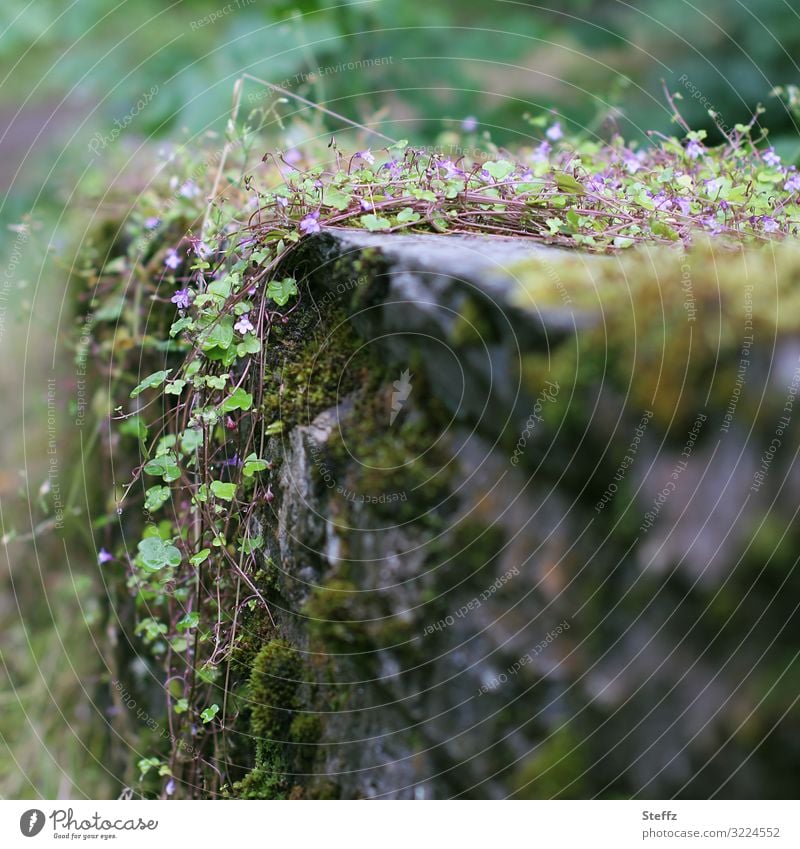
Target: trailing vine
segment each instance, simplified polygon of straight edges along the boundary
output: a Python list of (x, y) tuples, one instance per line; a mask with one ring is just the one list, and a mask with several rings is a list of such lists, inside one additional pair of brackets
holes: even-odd
[[(698, 232), (712, 233), (725, 243), (763, 242), (797, 234), (800, 172), (782, 161), (753, 120), (728, 132), (723, 145), (709, 149), (703, 132), (692, 132), (674, 111), (683, 137), (653, 137), (651, 146), (636, 149), (617, 137), (606, 143), (587, 138), (567, 139), (547, 115), (530, 120), (535, 143), (511, 154), (486, 141), (481, 151), (414, 147), (403, 141), (345, 154), (332, 140), (327, 164), (310, 164), (299, 148), (266, 154), (258, 164), (251, 162), (256, 137), (247, 126), (237, 135), (234, 120), (212, 179), (208, 159), (198, 161), (185, 151), (170, 152), (160, 167), (162, 189), (146, 191), (124, 225), (126, 252), (84, 273), (93, 288), (91, 309), (98, 328), (95, 352), (109, 379), (113, 409), (110, 440), (135, 440), (141, 455), (114, 501), (118, 516), (144, 516), (121, 524), (115, 537), (108, 521), (99, 560), (109, 574), (124, 574), (124, 593), (135, 603), (135, 633), (150, 654), (164, 691), (169, 747), (139, 761), (143, 792), (179, 795), (178, 782), (217, 793), (231, 781), (216, 765), (225, 761), (225, 733), (241, 707), (231, 702), (230, 662), (243, 610), (261, 608), (270, 619), (270, 601), (257, 577), (265, 533), (257, 520), (276, 497), (267, 441), (285, 430), (283, 419), (264, 420), (264, 410), (277, 408), (286, 389), (267, 355), (306, 308), (307, 287), (290, 272), (292, 255), (302, 241), (330, 228), (355, 227), (377, 232), (478, 233), (529, 238), (535, 242), (600, 252), (622, 251), (642, 242), (688, 247)], [(131, 544), (127, 537), (138, 525), (142, 534)]]

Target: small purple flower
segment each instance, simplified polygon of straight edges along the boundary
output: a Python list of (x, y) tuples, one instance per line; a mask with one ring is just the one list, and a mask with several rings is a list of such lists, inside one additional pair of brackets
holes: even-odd
[(695, 140), (691, 140), (686, 148), (686, 154), (690, 159), (695, 160), (704, 154), (704, 149), (702, 144)]
[(248, 314), (243, 314), (234, 325), (234, 329), (241, 334), (244, 335), (255, 330), (254, 326), (249, 319)]
[(300, 223), (300, 230), (306, 235), (308, 235), (320, 232), (321, 228), (318, 222), (319, 212), (314, 212), (303, 218)]
[(361, 198), (359, 202), (361, 209), (365, 212), (371, 212), (374, 208), (373, 204), (369, 201), (367, 199)]
[(641, 168), (640, 156), (629, 150), (625, 149), (623, 152), (623, 161), (628, 172), (632, 174), (638, 172)]
[(200, 194), (200, 190), (196, 183), (190, 180), (183, 183), (178, 193), (183, 197), (189, 199), (195, 198)]
[(542, 142), (533, 154), (532, 158), (535, 163), (543, 163), (548, 161), (548, 156), (552, 147), (549, 142)]
[(302, 159), (302, 154), (297, 148), (294, 148), (287, 150), (283, 157), (286, 163), (293, 165), (297, 163)]
[(706, 188), (707, 192), (711, 195), (715, 195), (721, 190), (723, 186), (723, 182), (721, 178), (715, 178), (713, 179), (709, 179), (704, 181)]
[(461, 123), (462, 131), (469, 133), (474, 132), (478, 126), (478, 119), (474, 116), (466, 116)]
[(691, 200), (684, 198), (678, 198), (673, 202), (673, 206), (677, 208), (682, 215), (687, 216), (691, 215)]
[(145, 228), (149, 230), (154, 230), (160, 225), (161, 221), (160, 217), (155, 216), (151, 216), (146, 219), (144, 223)]
[(285, 209), (288, 207), (288, 198), (278, 195), (275, 199), (277, 205)]
[(445, 174), (447, 178), (451, 178), (464, 176), (464, 171), (456, 167), (452, 161), (448, 159), (439, 164), (439, 168), (445, 170)]
[(775, 153), (774, 148), (771, 147), (762, 154), (762, 159), (769, 167), (776, 168), (780, 167), (781, 159), (779, 155)]
[(174, 778), (170, 778), (165, 788), (165, 792), (167, 796), (172, 796), (175, 791), (175, 783)]
[(364, 151), (360, 151), (356, 153), (355, 158), (360, 159), (369, 164), (374, 164), (375, 160), (374, 156), (369, 149)]
[(241, 464), (241, 461), (238, 455), (238, 453), (234, 453), (231, 457), (224, 460), (222, 464), (223, 467), (237, 466)]
[(176, 249), (173, 248), (168, 251), (165, 258), (164, 263), (168, 268), (174, 270), (179, 267), (181, 263), (181, 259)]
[(795, 192), (800, 190), (800, 174), (792, 174), (786, 181), (784, 185), (784, 190), (788, 192)]
[(779, 225), (777, 221), (772, 217), (768, 216), (763, 216), (761, 222), (762, 220), (762, 227), (764, 232), (769, 233), (775, 232), (779, 230)]
[(192, 293), (189, 288), (179, 289), (172, 297), (170, 302), (174, 303), (179, 309), (188, 309), (190, 305)]
[(560, 122), (556, 122), (548, 128), (545, 133), (546, 137), (552, 141), (557, 141), (563, 138), (563, 133)]
[(104, 547), (99, 550), (97, 561), (99, 565), (103, 565), (114, 560), (113, 555), (108, 552)]

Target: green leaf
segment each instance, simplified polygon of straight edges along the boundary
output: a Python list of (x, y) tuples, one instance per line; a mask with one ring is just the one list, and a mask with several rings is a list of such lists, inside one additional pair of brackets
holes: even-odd
[(210, 553), (210, 548), (204, 548), (195, 554), (191, 556), (189, 561), (191, 565), (198, 566), (202, 564), (208, 557)]
[(262, 536), (258, 534), (258, 536), (246, 538), (241, 541), (240, 551), (245, 554), (250, 554), (254, 551), (258, 550), (263, 547), (264, 541)]
[(139, 557), (144, 567), (150, 571), (157, 571), (168, 566), (179, 566), (181, 559), (180, 551), (174, 546), (165, 542), (158, 537), (149, 537), (138, 542)]
[(188, 700), (185, 698), (180, 698), (175, 702), (174, 711), (177, 714), (181, 714), (185, 712), (188, 708)]
[(199, 612), (189, 612), (177, 624), (177, 630), (181, 632), (197, 627), (199, 620)]
[(215, 703), (210, 706), (206, 708), (202, 711), (200, 715), (202, 720), (204, 724), (211, 722), (217, 715), (220, 709), (218, 704)]
[(194, 325), (194, 321), (190, 316), (186, 316), (175, 321), (172, 325), (169, 332), (170, 337), (174, 338), (180, 332), (185, 329), (192, 329)]
[(221, 409), (222, 412), (229, 412), (240, 409), (244, 411), (250, 409), (252, 405), (252, 395), (239, 386), (231, 395), (222, 402)]
[(410, 207), (406, 207), (397, 214), (396, 218), (399, 223), (411, 223), (419, 221), (421, 216)]
[(237, 343), (236, 350), (239, 357), (247, 355), (257, 354), (261, 349), (261, 341), (253, 334), (247, 334), (244, 338), (242, 342)]
[(388, 219), (372, 214), (368, 214), (360, 217), (360, 221), (366, 229), (372, 232), (377, 231), (390, 229), (392, 225)]
[(333, 187), (328, 187), (325, 192), (323, 197), (323, 201), (326, 206), (333, 207), (342, 212), (347, 209), (352, 199), (350, 195), (344, 193)]
[(170, 488), (166, 486), (157, 486), (147, 489), (146, 494), (144, 508), (150, 512), (158, 510), (165, 502), (169, 500), (171, 492)]
[(180, 395), (185, 387), (187, 381), (183, 379), (176, 379), (169, 382), (166, 386), (164, 392), (167, 394)]
[(582, 184), (571, 175), (561, 172), (557, 172), (555, 175), (555, 180), (559, 189), (565, 192), (580, 194), (584, 194), (585, 190)]
[(233, 342), (234, 334), (233, 326), (234, 322), (232, 316), (226, 314), (217, 319), (202, 331), (199, 341), (201, 349), (207, 352), (217, 348), (223, 350), (227, 350)]
[(252, 453), (244, 461), (242, 472), (245, 477), (249, 478), (257, 473), (265, 470), (268, 466), (267, 461), (258, 458), (256, 454)]
[(161, 476), (165, 482), (170, 482), (176, 480), (180, 477), (180, 468), (174, 455), (170, 452), (156, 457), (146, 463), (143, 470), (147, 474), (157, 476)]
[(212, 481), (210, 485), (211, 493), (218, 499), (228, 501), (232, 500), (236, 491), (236, 484), (232, 483), (227, 483), (220, 481)]
[(161, 385), (172, 370), (161, 370), (150, 375), (141, 382), (131, 391), (130, 396), (132, 398), (136, 398), (145, 390), (151, 388), (155, 388)]
[(283, 422), (280, 420), (272, 423), (265, 428), (265, 434), (269, 436), (279, 434), (283, 429)]
[(515, 168), (514, 164), (506, 160), (501, 160), (497, 161), (489, 161), (484, 163), (483, 168), (497, 181), (502, 180), (510, 174)]
[(275, 280), (271, 280), (268, 285), (266, 295), (272, 300), (280, 306), (284, 306), (288, 302), (289, 298), (297, 295), (298, 291), (295, 278), (288, 277), (280, 281)]
[(203, 431), (198, 428), (188, 428), (182, 433), (180, 445), (182, 454), (193, 454), (203, 443)]

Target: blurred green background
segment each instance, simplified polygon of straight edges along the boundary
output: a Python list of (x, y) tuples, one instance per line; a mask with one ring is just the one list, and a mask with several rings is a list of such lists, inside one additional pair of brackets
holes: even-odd
[[(3, 635), (0, 692), (0, 796), (104, 796), (118, 791), (91, 701), (103, 669), (93, 644), (100, 617), (90, 601), (97, 576), (92, 554), (83, 557), (47, 527), (47, 433), (44, 409), (48, 379), (62, 377), (71, 366), (53, 341), (70, 328), (64, 246), (83, 232), (96, 204), (87, 194), (101, 189), (116, 165), (142, 144), (224, 130), (235, 79), (247, 72), (396, 137), (427, 143), (450, 131), (464, 132), (478, 143), (485, 132), (498, 144), (512, 146), (536, 134), (529, 117), (552, 111), (567, 128), (609, 136), (615, 131), (646, 144), (646, 130), (671, 131), (661, 80), (683, 97), (682, 111), (692, 125), (717, 133), (706, 111), (713, 108), (726, 126), (749, 118), (759, 101), (768, 106), (764, 120), (785, 157), (797, 138), (793, 116), (770, 92), (774, 86), (799, 82), (800, 15), (788, 0), (640, 0), (635, 4), (605, 0), (566, 0), (550, 6), (511, 0), (431, 0), (423, 4), (384, 0), (334, 3), (200, 0), (166, 3), (149, 0), (8, 0), (0, 6), (0, 223), (3, 269), (0, 389), (7, 400), (0, 410), (0, 518), (5, 537), (0, 614)], [(249, 82), (243, 95), (244, 108), (275, 105), (275, 97)], [(288, 120), (302, 105), (291, 102), (274, 106)], [(30, 215), (29, 235), (7, 229)]]

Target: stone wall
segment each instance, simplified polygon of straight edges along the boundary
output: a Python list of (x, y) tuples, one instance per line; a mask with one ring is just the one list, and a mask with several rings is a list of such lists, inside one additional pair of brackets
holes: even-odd
[(797, 542), (800, 321), (796, 308), (800, 261), (793, 247), (746, 254), (700, 247), (688, 255), (661, 247), (620, 258), (569, 254), (503, 238), (380, 235), (339, 230), (305, 240), (291, 267), (303, 280), (298, 330), (271, 359), (276, 404), (264, 414), (276, 497), (257, 519), (268, 542), (257, 582), (277, 623), (274, 629), (257, 606), (247, 617), (236, 682), (249, 702), (230, 741), (246, 778), (231, 792), (240, 796), (428, 798), (462, 797), (779, 797), (796, 795), (800, 689)]

